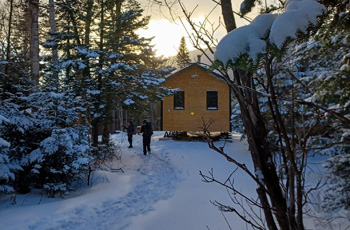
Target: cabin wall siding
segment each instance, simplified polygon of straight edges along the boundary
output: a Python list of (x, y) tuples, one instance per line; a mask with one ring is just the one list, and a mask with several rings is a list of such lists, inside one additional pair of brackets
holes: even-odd
[[(203, 122), (202, 117), (206, 123), (211, 117), (215, 122), (210, 126), (209, 130), (214, 131), (229, 132), (230, 130), (229, 116), (230, 112), (229, 86), (224, 81), (212, 76), (203, 69), (195, 65), (172, 76), (165, 82), (164, 86), (171, 88), (178, 88), (185, 92), (185, 106), (184, 110), (174, 110), (174, 97), (171, 96), (164, 98), (163, 105), (163, 131), (202, 131)], [(206, 91), (218, 91), (218, 110), (207, 110)]]

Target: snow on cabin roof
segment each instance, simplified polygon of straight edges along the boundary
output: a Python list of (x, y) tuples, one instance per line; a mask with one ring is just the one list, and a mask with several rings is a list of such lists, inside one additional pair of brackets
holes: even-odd
[(222, 75), (216, 71), (210, 71), (207, 65), (196, 62), (197, 63), (193, 63), (187, 66), (182, 68), (167, 76), (166, 75), (166, 79), (168, 79), (174, 77), (174, 76), (184, 72), (187, 71), (187, 70), (197, 66), (205, 71), (210, 75), (220, 80), (224, 81), (224, 79)]

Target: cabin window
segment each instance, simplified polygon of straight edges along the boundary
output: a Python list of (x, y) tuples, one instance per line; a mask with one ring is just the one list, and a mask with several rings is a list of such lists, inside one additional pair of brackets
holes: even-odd
[(207, 110), (218, 110), (218, 92), (216, 91), (207, 91)]
[(184, 91), (179, 91), (174, 94), (174, 110), (184, 110), (184, 104), (185, 106), (184, 97)]

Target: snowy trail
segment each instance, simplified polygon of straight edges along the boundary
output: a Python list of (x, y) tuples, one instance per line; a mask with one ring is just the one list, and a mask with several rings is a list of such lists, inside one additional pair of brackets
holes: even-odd
[[(125, 173), (117, 172), (95, 172), (93, 180), (93, 186), (86, 187), (85, 182), (77, 190), (65, 198), (42, 198), (37, 190), (29, 194), (17, 196), (17, 205), (10, 205), (9, 196), (0, 196), (0, 230), (204, 230), (208, 229), (217, 230), (229, 229), (240, 230), (246, 230), (250, 228), (236, 215), (220, 212), (210, 201), (217, 201), (223, 204), (233, 205), (231, 197), (226, 189), (217, 184), (203, 182), (199, 174), (200, 170), (204, 173), (214, 172), (215, 178), (221, 181), (226, 181), (228, 176), (234, 172), (234, 184), (236, 189), (252, 199), (257, 199), (255, 182), (244, 172), (209, 148), (207, 143), (199, 142), (165, 141), (158, 140), (163, 136), (165, 132), (155, 132), (151, 142), (152, 154), (145, 157), (142, 152), (142, 135), (134, 135), (134, 148), (129, 150), (126, 135), (120, 133), (111, 136), (112, 140), (122, 148), (122, 161), (113, 161), (113, 168), (122, 167)], [(233, 143), (225, 143), (225, 151), (253, 171), (253, 166), (246, 141), (240, 141), (240, 136), (234, 136)], [(322, 173), (321, 165), (324, 160), (321, 156), (314, 159), (310, 159), (313, 173), (307, 176), (313, 181), (317, 181)], [(314, 218), (305, 219), (307, 229), (324, 229)], [(334, 225), (334, 229), (346, 229), (350, 224), (345, 220), (337, 226)], [(218, 142), (217, 146), (222, 146), (224, 142)]]
[[(144, 156), (144, 164), (141, 168), (137, 169), (138, 173), (144, 177), (141, 183), (136, 186), (126, 197), (117, 202), (118, 204), (114, 213), (114, 215), (119, 216), (113, 222), (111, 226), (107, 226), (103, 229), (113, 229), (113, 224), (123, 222), (124, 217), (136, 216), (141, 214), (145, 214), (153, 210), (152, 205), (161, 200), (165, 200), (173, 195), (178, 178), (174, 168), (171, 165), (169, 159), (160, 157), (154, 154)], [(131, 223), (129, 222), (124, 224), (122, 228), (118, 229), (124, 229)]]
[[(3, 226), (0, 222), (0, 229), (12, 230), (13, 229), (34, 230), (80, 229), (101, 229), (120, 230), (127, 229), (132, 222), (132, 217), (145, 214), (153, 210), (153, 205), (161, 200), (165, 200), (173, 195), (177, 184), (179, 182), (178, 173), (171, 163), (169, 158), (164, 155), (158, 157), (156, 152), (146, 156), (134, 151), (126, 150), (124, 155), (128, 154), (138, 164), (132, 166), (126, 174), (131, 172), (132, 176), (131, 180), (136, 180), (131, 188), (123, 195), (114, 194), (117, 189), (118, 183), (114, 183), (111, 179), (111, 185), (101, 194), (99, 200), (95, 200), (96, 194), (92, 196), (87, 195), (71, 199), (81, 199), (79, 206), (74, 206), (70, 207), (68, 199), (63, 202), (57, 202), (56, 210), (52, 210), (52, 213), (41, 217), (40, 219), (33, 216), (21, 217), (20, 221), (11, 226)], [(6, 215), (15, 215), (15, 209), (4, 210)], [(114, 175), (121, 176), (120, 173), (108, 173), (109, 180)]]

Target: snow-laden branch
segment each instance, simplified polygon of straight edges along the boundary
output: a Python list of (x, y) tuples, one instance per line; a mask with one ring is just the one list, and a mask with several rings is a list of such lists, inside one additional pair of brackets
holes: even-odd
[(281, 48), (285, 42), (287, 38), (296, 38), (299, 32), (305, 33), (309, 27), (317, 25), (317, 18), (326, 12), (326, 8), (315, 0), (289, 0), (285, 5), (286, 11), (277, 17), (272, 25), (269, 37), (269, 41), (274, 44), (279, 48)]
[(242, 55), (247, 54), (254, 61), (256, 61), (259, 54), (265, 54), (267, 44), (270, 43), (281, 49), (288, 38), (296, 38), (299, 33), (305, 33), (310, 26), (315, 26), (317, 23), (317, 18), (326, 12), (326, 8), (315, 0), (289, 0), (285, 5), (285, 12), (279, 15), (277, 14), (263, 14), (256, 17), (251, 24), (236, 29), (225, 36), (218, 44), (214, 57), (226, 65), (229, 61), (233, 62)]

